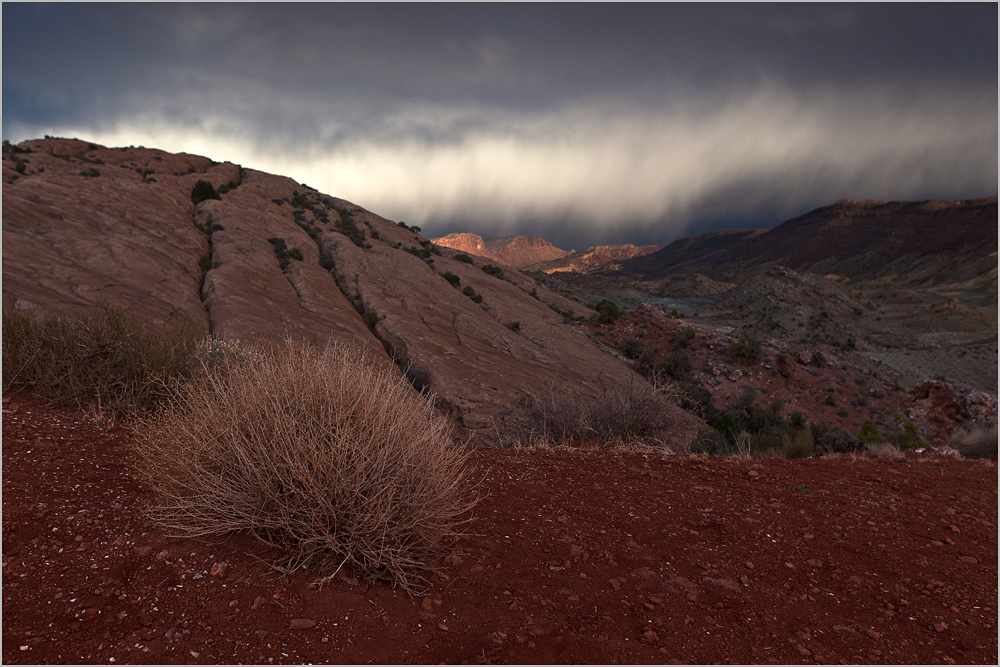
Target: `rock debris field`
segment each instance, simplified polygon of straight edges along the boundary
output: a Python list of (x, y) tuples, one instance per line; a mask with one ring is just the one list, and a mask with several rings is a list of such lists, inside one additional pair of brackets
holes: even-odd
[(932, 455), (897, 459), (862, 456), (792, 461), (559, 449), (545, 451), (474, 449), (468, 461), (479, 503), (425, 596), (414, 597), (383, 582), (358, 581), (349, 573), (319, 591), (309, 587), (313, 572), (283, 575), (270, 566), (279, 554), (238, 535), (201, 540), (171, 538), (142, 516), (143, 487), (131, 476), (126, 459), (128, 431), (103, 432), (78, 413), (54, 409), (31, 396), (15, 395), (3, 404), (3, 663), (23, 663), (733, 663), (997, 663), (997, 469), (995, 463)]

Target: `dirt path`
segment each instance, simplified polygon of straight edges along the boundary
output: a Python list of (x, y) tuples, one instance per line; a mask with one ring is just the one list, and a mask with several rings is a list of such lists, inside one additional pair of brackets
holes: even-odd
[(987, 663), (997, 662), (997, 470), (994, 464), (939, 457), (915, 459), (760, 460), (558, 451), (475, 450), (470, 461), (484, 498), (444, 570), (422, 599), (384, 585), (344, 579), (319, 591), (308, 588), (309, 572), (285, 579), (267, 565), (275, 555), (238, 536), (211, 542), (169, 538), (146, 522), (140, 512), (142, 490), (123, 463), (127, 434), (107, 435), (70, 412), (51, 410), (35, 399), (15, 396), (3, 408), (3, 662), (8, 663), (613, 663)]

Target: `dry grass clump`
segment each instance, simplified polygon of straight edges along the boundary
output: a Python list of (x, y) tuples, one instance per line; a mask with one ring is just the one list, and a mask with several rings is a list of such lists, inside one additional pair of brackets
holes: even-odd
[[(905, 459), (905, 454), (903, 450), (891, 443), (884, 442), (880, 443), (873, 443), (866, 446), (865, 451), (877, 457), (899, 459)], [(852, 461), (860, 458), (864, 458), (863, 452), (852, 453)]]
[(92, 406), (109, 422), (114, 423), (125, 417), (151, 408), (168, 397), (179, 381), (192, 375), (195, 367), (191, 358), (197, 344), (195, 336), (183, 331), (151, 332), (144, 330), (139, 320), (123, 308), (101, 305), (93, 315), (72, 318), (38, 315), (30, 311), (16, 309), (2, 314), (3, 354), (3, 393), (29, 389), (60, 404), (76, 407)]
[(414, 593), (436, 558), (444, 553), (444, 539), (455, 536), (461, 515), (471, 506), (462, 493), (465, 454), (450, 441), (447, 422), (399, 376), (393, 376), (344, 347), (332, 346), (324, 351), (292, 343), (272, 354), (261, 348), (247, 348), (180, 389), (176, 399), (137, 430), (134, 463), (153, 491), (149, 511), (156, 522), (182, 536), (204, 536), (244, 530), (267, 544), (288, 550), (284, 568), (320, 571), (314, 585), (326, 583), (346, 564), (359, 576), (386, 579)]
[(998, 433), (997, 424), (987, 427), (974, 428), (967, 431), (956, 432), (952, 437), (951, 444), (962, 456), (967, 458), (990, 459), (996, 461), (998, 457)]
[(665, 450), (669, 434), (676, 428), (679, 409), (668, 394), (643, 383), (635, 383), (623, 388), (606, 389), (599, 398), (586, 398), (576, 394), (558, 396), (551, 392), (544, 397), (526, 396), (510, 411), (499, 418), (497, 424), (498, 440), (501, 446), (529, 447), (550, 446), (572, 440), (580, 441), (596, 439), (605, 446), (637, 446)]

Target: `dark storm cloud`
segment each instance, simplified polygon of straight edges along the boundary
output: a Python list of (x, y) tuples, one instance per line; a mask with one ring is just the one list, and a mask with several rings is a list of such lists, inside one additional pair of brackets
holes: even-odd
[(565, 245), (629, 239), (662, 241), (721, 224), (767, 224), (840, 198), (953, 198), (995, 194), (997, 178), (997, 8), (995, 4), (771, 5), (555, 4), (475, 5), (363, 4), (23, 5), (3, 4), (3, 135), (15, 141), (44, 134), (75, 135), (110, 144), (142, 144), (203, 154), (289, 175), (389, 216), (421, 224), (431, 233), (465, 229), (493, 235), (525, 231), (553, 235)]

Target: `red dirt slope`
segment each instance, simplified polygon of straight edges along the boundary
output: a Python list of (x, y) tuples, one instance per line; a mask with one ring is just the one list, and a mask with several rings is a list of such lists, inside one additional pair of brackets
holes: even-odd
[(483, 498), (441, 576), (435, 576), (427, 598), (413, 598), (385, 584), (344, 579), (318, 592), (309, 588), (310, 572), (283, 577), (267, 565), (275, 555), (237, 536), (210, 541), (169, 538), (142, 518), (142, 490), (123, 463), (128, 434), (106, 434), (71, 412), (52, 410), (33, 397), (3, 399), (3, 662), (15, 663), (594, 663), (997, 663), (997, 470), (994, 464), (937, 457), (916, 459), (752, 460), (579, 451), (537, 452), (477, 449), (470, 459)]

